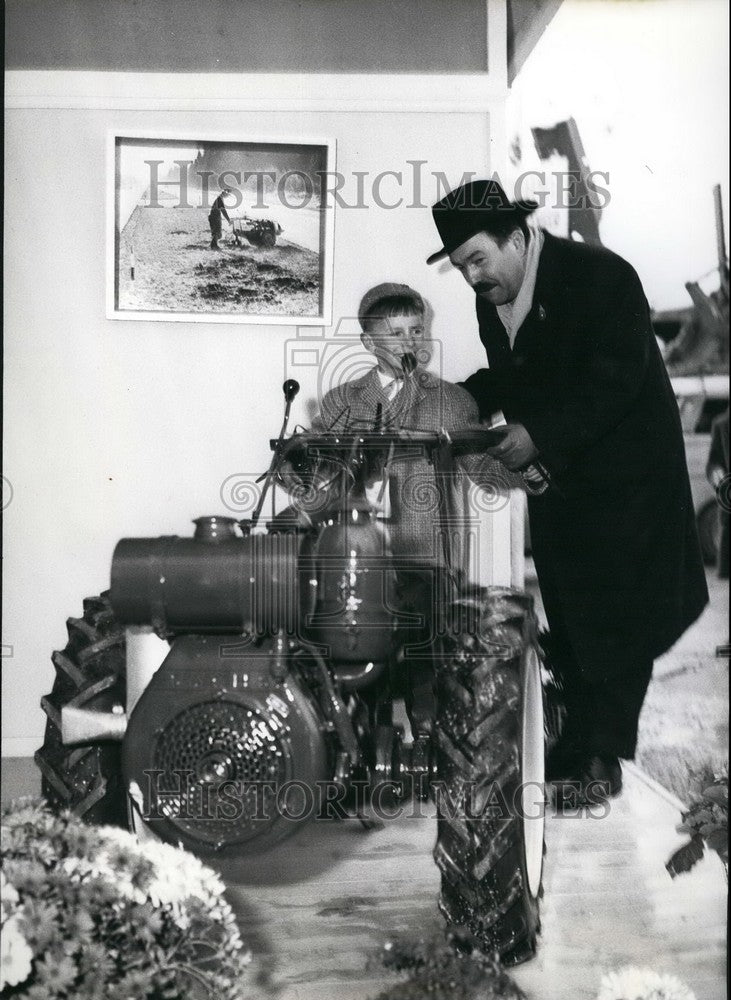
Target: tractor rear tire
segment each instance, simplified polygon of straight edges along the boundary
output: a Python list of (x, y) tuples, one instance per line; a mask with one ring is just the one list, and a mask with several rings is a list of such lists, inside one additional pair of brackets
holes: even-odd
[(441, 873), (440, 908), (452, 930), (470, 935), (483, 952), (499, 955), (504, 965), (516, 964), (533, 957), (540, 928), (539, 909), (544, 841), (544, 729), (539, 647), (532, 598), (507, 588), (489, 588), (453, 604), (453, 627), (442, 641), (436, 668), (437, 703), (436, 748), (438, 833), (434, 856)]
[(115, 619), (109, 603), (108, 593), (85, 599), (82, 618), (67, 619), (68, 642), (64, 650), (51, 655), (57, 674), (52, 691), (40, 701), (47, 718), (44, 744), (35, 754), (35, 761), (41, 772), (43, 795), (54, 810), (68, 809), (88, 823), (127, 826), (127, 810), (121, 764), (121, 746), (119, 742), (103, 741), (77, 746), (65, 746), (61, 739), (61, 709), (68, 706), (107, 712), (124, 710), (126, 693), (126, 655), (124, 630)]
[(246, 238), (251, 245), (261, 249), (272, 249), (276, 244), (276, 235), (273, 230), (265, 229), (261, 229), (246, 234)]

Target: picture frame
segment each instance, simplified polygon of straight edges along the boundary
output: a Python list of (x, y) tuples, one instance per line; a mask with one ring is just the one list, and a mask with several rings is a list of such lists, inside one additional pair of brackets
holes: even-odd
[(107, 245), (107, 319), (311, 326), (330, 324), (332, 314), (334, 206), (327, 197), (327, 178), (335, 169), (336, 146), (334, 139), (245, 136), (114, 130), (108, 133)]

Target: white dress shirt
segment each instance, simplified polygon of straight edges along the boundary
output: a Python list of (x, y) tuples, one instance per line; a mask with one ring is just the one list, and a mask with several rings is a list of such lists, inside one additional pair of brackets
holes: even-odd
[(379, 366), (377, 369), (377, 375), (382, 388), (389, 402), (393, 400), (401, 389), (403, 385), (403, 376), (394, 376), (393, 374), (384, 372)]

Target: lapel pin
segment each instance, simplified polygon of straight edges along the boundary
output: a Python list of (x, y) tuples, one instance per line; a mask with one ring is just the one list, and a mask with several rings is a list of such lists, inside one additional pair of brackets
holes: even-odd
[(543, 306), (539, 304), (538, 309), (538, 318), (540, 322), (545, 321), (546, 317), (546, 312)]

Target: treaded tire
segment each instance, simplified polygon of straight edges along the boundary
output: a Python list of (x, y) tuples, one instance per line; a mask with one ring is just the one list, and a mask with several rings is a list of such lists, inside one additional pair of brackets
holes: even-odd
[(246, 238), (250, 244), (258, 248), (265, 249), (272, 249), (276, 244), (276, 235), (273, 231), (266, 229), (246, 233)]
[(710, 499), (703, 504), (696, 516), (696, 521), (704, 565), (715, 566), (718, 562), (720, 547), (720, 536), (721, 532), (719, 515), (720, 510), (716, 499)]
[(83, 603), (83, 617), (67, 619), (68, 642), (64, 650), (52, 653), (56, 676), (52, 691), (40, 700), (47, 719), (44, 743), (34, 756), (42, 775), (42, 793), (54, 810), (68, 809), (88, 823), (127, 826), (127, 812), (121, 765), (121, 743), (106, 741), (77, 746), (64, 746), (61, 740), (61, 709), (68, 705), (110, 713), (115, 705), (124, 708), (126, 693), (126, 655), (124, 630), (115, 619), (106, 592), (99, 596), (85, 599)]
[[(436, 746), (438, 829), (434, 858), (442, 874), (439, 906), (450, 927), (472, 936), (482, 951), (499, 954), (504, 965), (516, 964), (533, 956), (540, 927), (539, 908), (543, 851), (543, 713), (540, 679), (540, 653), (532, 597), (506, 588), (490, 588), (454, 603), (451, 632), (442, 640), (436, 673), (437, 697)], [(522, 782), (534, 781), (532, 801), (521, 799)], [(541, 817), (526, 822), (523, 815)]]

